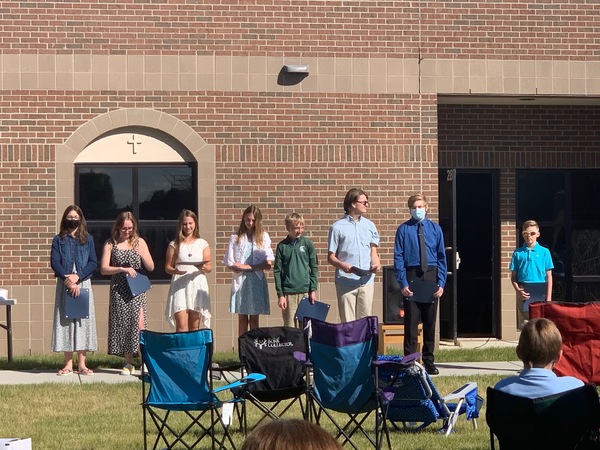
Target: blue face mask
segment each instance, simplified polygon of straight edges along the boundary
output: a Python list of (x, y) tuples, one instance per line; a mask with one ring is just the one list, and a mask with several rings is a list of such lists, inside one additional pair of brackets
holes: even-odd
[(412, 218), (418, 221), (420, 221), (425, 218), (426, 212), (425, 208), (412, 208), (414, 209), (410, 209), (410, 211)]

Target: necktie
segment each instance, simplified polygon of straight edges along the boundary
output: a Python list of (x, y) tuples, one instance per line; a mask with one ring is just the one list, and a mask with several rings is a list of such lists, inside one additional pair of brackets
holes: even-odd
[(420, 252), (420, 259), (421, 271), (426, 272), (428, 267), (427, 256), (427, 249), (425, 241), (425, 237), (423, 227), (421, 222), (418, 223), (418, 233)]

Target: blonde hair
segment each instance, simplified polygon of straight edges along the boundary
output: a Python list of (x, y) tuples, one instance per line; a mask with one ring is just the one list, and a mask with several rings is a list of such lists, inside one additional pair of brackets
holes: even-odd
[(177, 232), (175, 240), (175, 248), (177, 255), (181, 244), (186, 238), (183, 233), (183, 223), (185, 218), (191, 217), (194, 220), (195, 226), (191, 236), (197, 239), (201, 237), (200, 236), (198, 225), (198, 218), (196, 214), (192, 211), (187, 209), (183, 209), (180, 214), (178, 218), (178, 223)]
[(289, 214), (288, 214), (285, 219), (285, 223), (286, 229), (289, 229), (291, 225), (292, 226), (302, 225), (302, 227), (305, 223), (303, 216), (299, 213), (293, 212)]
[(517, 355), (523, 362), (525, 368), (544, 367), (553, 362), (558, 360), (562, 347), (562, 337), (560, 332), (556, 326), (551, 320), (544, 318), (537, 318), (531, 320), (525, 324), (521, 333), (518, 344), (516, 349)]
[(125, 221), (128, 220), (132, 222), (133, 228), (132, 232), (128, 240), (129, 245), (133, 248), (137, 247), (138, 242), (139, 238), (137, 227), (137, 222), (133, 214), (129, 211), (122, 211), (117, 217), (113, 226), (111, 235), (112, 239), (115, 244), (117, 243), (120, 234), (120, 230), (123, 226)]

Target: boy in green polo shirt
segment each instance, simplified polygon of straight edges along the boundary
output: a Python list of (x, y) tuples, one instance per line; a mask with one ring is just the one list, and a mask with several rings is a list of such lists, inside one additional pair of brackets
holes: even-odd
[(294, 319), (299, 302), (302, 298), (308, 297), (312, 304), (316, 301), (316, 292), (318, 285), (318, 266), (316, 252), (312, 241), (303, 235), (305, 223), (301, 214), (295, 212), (288, 215), (284, 220), (289, 235), (277, 245), (275, 256), (274, 271), (275, 286), (278, 297), (278, 304), (282, 311), (284, 326), (291, 327), (297, 326)]

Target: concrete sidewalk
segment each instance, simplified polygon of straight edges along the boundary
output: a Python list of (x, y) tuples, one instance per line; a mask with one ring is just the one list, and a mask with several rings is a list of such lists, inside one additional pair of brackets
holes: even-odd
[[(67, 376), (57, 376), (56, 371), (28, 370), (0, 370), (0, 385), (34, 384), (51, 383), (77, 384), (98, 383), (105, 383), (109, 384), (133, 382), (139, 382), (139, 370), (134, 372), (134, 376), (120, 376), (120, 369), (95, 369), (94, 375), (88, 376), (75, 373)], [(516, 374), (522, 368), (522, 364), (519, 360), (511, 362), (471, 362), (435, 363), (441, 373), (437, 376), (470, 376), (478, 374), (508, 376)], [(233, 372), (227, 379), (236, 378)]]

